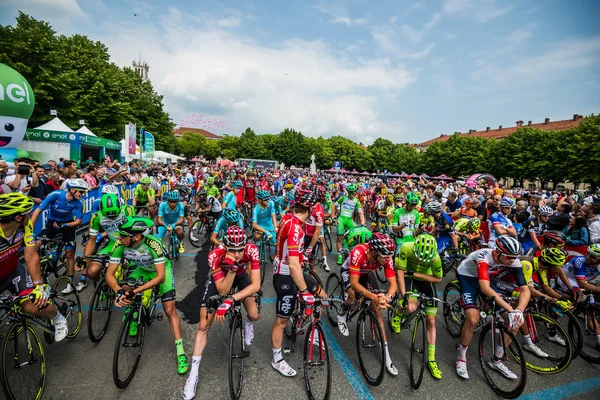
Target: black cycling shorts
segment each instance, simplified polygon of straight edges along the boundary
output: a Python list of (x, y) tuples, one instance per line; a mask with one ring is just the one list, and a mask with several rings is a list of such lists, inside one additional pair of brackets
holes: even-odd
[[(374, 290), (378, 290), (379, 288), (377, 280), (373, 272), (369, 272), (368, 274), (362, 274), (359, 278), (359, 283), (366, 288)], [(341, 269), (341, 276), (344, 290), (346, 291), (351, 288), (349, 270), (345, 269)]]
[(55, 223), (60, 226), (65, 222), (59, 222), (53, 221), (49, 219), (47, 222), (46, 227), (42, 230), (38, 236), (44, 236), (53, 239), (60, 233), (63, 235), (63, 240), (65, 244), (65, 250), (76, 250), (76, 227), (65, 227), (57, 229), (53, 227)]
[[(208, 306), (208, 299), (218, 293), (215, 282), (211, 277), (207, 282), (206, 287), (200, 306), (202, 308)], [(232, 289), (237, 287), (237, 291), (241, 291), (247, 287), (251, 284), (251, 280), (249, 276), (246, 272), (237, 275), (236, 276), (232, 285)]]
[(32, 279), (29, 274), (26, 267), (25, 263), (19, 262), (18, 266), (14, 269), (10, 276), (4, 279), (0, 280), (0, 294), (6, 290), (9, 290), (13, 295), (18, 296), (22, 296), (28, 294), (32, 291), (34, 286)]
[[(291, 275), (274, 274), (273, 279), (273, 283), (276, 293), (277, 298), (276, 303), (276, 314), (278, 317), (288, 319), (292, 314), (296, 305), (298, 289)], [(314, 295), (318, 292), (321, 288), (318, 282), (314, 280), (311, 276), (304, 274), (304, 278), (309, 292)]]

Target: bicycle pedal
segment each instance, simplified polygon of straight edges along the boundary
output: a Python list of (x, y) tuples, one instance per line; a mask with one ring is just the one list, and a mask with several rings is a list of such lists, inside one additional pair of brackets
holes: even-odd
[(159, 312), (158, 312), (155, 317), (157, 321), (162, 321), (164, 316), (163, 317), (163, 313)]

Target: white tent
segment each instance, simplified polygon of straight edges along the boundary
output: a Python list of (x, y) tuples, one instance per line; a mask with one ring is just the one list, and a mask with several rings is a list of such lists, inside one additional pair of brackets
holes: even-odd
[(75, 132), (71, 129), (65, 124), (57, 117), (55, 117), (55, 118), (44, 124), (34, 129), (43, 130), (55, 131), (66, 132)]
[(93, 136), (97, 136), (84, 125), (79, 129), (78, 128), (77, 132), (83, 134)]

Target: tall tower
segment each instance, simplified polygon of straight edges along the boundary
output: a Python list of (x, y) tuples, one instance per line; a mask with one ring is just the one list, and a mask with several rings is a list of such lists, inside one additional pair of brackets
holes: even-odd
[(141, 52), (140, 52), (138, 60), (133, 60), (132, 64), (134, 71), (136, 71), (139, 75), (143, 81), (148, 81), (148, 77), (149, 65), (144, 61), (142, 61), (141, 56)]

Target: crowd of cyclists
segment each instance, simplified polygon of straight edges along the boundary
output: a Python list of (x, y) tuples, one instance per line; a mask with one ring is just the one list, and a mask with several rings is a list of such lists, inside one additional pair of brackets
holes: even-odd
[[(587, 296), (598, 299), (600, 288), (592, 282), (600, 275), (600, 200), (594, 195), (491, 186), (473, 188), (445, 181), (434, 182), (424, 178), (406, 179), (377, 176), (368, 177), (300, 171), (166, 164), (116, 163), (104, 158), (98, 165), (90, 161), (80, 172), (74, 162), (62, 160), (41, 165), (30, 159), (17, 160), (13, 172), (0, 160), (0, 291), (21, 297), (23, 312), (54, 322), (54, 341), (61, 341), (69, 334), (66, 319), (51, 303), (51, 289), (40, 268), (40, 238), (63, 240), (66, 273), (73, 283), (61, 291), (65, 295), (84, 290), (90, 281), (104, 280), (115, 293), (114, 306), (127, 307), (136, 296), (157, 287), (175, 344), (178, 374), (189, 374), (182, 394), (186, 400), (196, 396), (199, 368), (214, 318), (221, 323), (236, 302), (241, 302), (247, 314), (244, 320), (244, 343), (250, 347), (254, 340), (254, 323), (261, 318), (255, 297), (268, 284), (276, 292), (275, 315), (271, 330), (272, 367), (286, 378), (298, 373), (283, 357), (284, 330), (299, 303), (309, 316), (316, 298), (332, 298), (316, 274), (306, 273), (320, 264), (327, 273), (338, 274), (342, 283), (344, 304), (335, 317), (341, 335), (349, 336), (348, 316), (354, 303), (367, 300), (381, 327), (386, 371), (393, 376), (399, 375), (388, 350), (388, 335), (401, 333), (406, 317), (416, 311), (420, 302), (415, 292), (436, 299), (438, 285), (453, 264), (460, 291), (461, 324), (456, 362), (457, 376), (468, 380), (467, 351), (482, 316), (478, 297), (492, 298), (504, 311), (503, 318), (510, 333), (517, 334), (525, 352), (539, 358), (550, 357), (526, 328), (524, 314), (532, 299), (543, 299), (570, 311)], [(186, 234), (192, 243), (201, 232), (193, 228), (197, 219), (214, 220), (209, 243), (196, 257), (197, 264), (208, 263), (210, 272), (199, 308), (200, 318), (190, 361), (185, 353), (175, 301), (177, 297), (173, 262), (162, 241), (167, 231), (179, 238), (178, 252), (183, 254)], [(427, 366), (433, 378), (441, 380), (443, 374), (436, 361), (436, 317), (439, 303), (429, 301), (425, 306), (427, 337)], [(504, 351), (511, 341), (507, 336), (505, 346), (496, 343), (494, 354), (484, 362), (509, 381), (518, 377), (505, 363)], [(260, 256), (263, 243), (275, 247), (272, 277), (262, 282)], [(100, 191), (87, 227), (82, 226), (83, 212), (82, 196), (92, 188)], [(600, 328), (597, 315), (586, 322), (600, 361)], [(130, 205), (123, 200), (120, 184), (137, 183)], [(86, 238), (82, 257), (76, 257), (77, 231), (84, 231)], [(561, 346), (569, 345), (560, 334), (549, 335), (548, 340)], [(47, 215), (43, 230), (35, 233), (33, 228), (44, 211)], [(337, 267), (327, 264), (327, 253), (337, 251)], [(125, 277), (144, 280), (141, 286), (131, 287)], [(223, 301), (211, 311), (210, 299), (220, 295)], [(327, 248), (335, 230), (335, 248)], [(390, 333), (386, 332), (384, 320), (389, 319)]]

